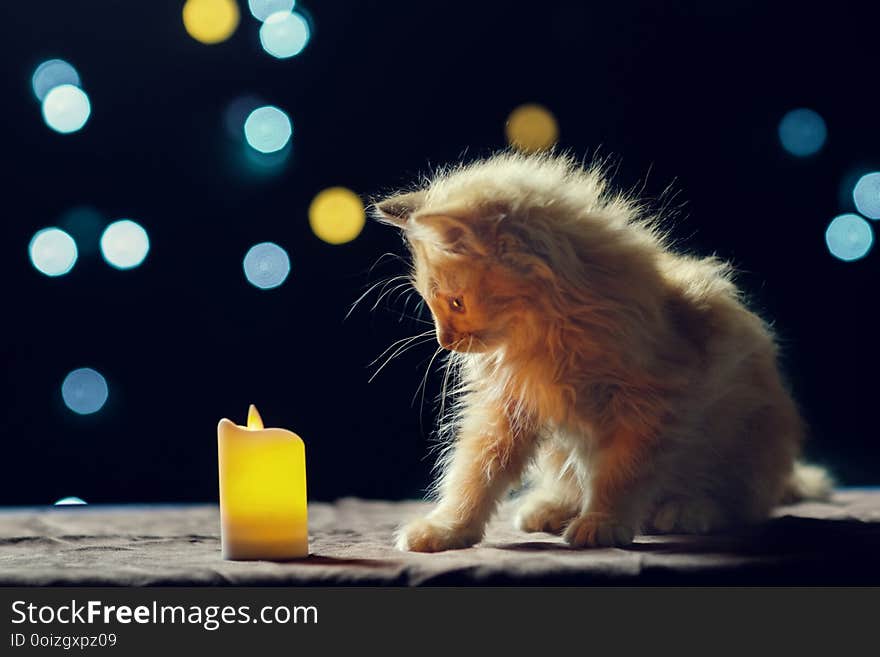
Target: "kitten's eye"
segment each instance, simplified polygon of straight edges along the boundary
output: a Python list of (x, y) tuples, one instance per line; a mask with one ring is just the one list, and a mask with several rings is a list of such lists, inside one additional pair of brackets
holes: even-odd
[(465, 309), (463, 299), (460, 297), (449, 297), (449, 304), (451, 309), (456, 312), (464, 312)]

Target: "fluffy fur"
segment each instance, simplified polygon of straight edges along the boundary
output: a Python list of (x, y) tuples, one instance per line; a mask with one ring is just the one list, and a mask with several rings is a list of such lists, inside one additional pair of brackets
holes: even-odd
[(422, 552), (468, 547), (481, 540), (487, 521), (504, 495), (527, 475), (531, 484), (515, 521), (522, 530), (561, 533), (573, 547), (627, 545), (639, 531), (697, 533), (762, 520), (781, 500), (828, 495), (831, 481), (822, 469), (797, 463), (805, 426), (779, 376), (775, 339), (766, 324), (746, 307), (726, 264), (715, 258), (699, 258), (673, 252), (654, 219), (629, 196), (609, 193), (600, 168), (585, 169), (566, 156), (504, 154), (439, 173), (418, 190), (390, 197), (376, 205), (379, 218), (402, 229), (413, 258), (412, 282), (431, 309), (440, 345), (449, 350), (458, 386), (450, 423), (454, 434), (440, 463), (435, 510), (399, 531), (398, 548)]

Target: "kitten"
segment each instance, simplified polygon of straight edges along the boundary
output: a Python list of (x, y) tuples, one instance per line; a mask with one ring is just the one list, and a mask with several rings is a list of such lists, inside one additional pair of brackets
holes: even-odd
[(823, 469), (797, 462), (805, 427), (777, 369), (777, 348), (768, 326), (745, 306), (727, 265), (715, 258), (694, 257), (672, 252), (656, 223), (632, 198), (608, 192), (600, 169), (585, 170), (565, 156), (504, 154), (439, 173), (420, 190), (394, 196), (376, 204), (378, 219), (401, 228), (413, 257), (413, 284), (431, 309), (440, 346), (450, 350), (462, 384), (454, 411), (455, 438), (441, 462), (436, 509), (398, 532), (399, 549), (429, 552), (469, 547), (482, 539), (487, 522), (503, 496), (528, 473), (532, 484), (515, 521), (523, 531), (561, 533), (573, 547), (624, 546), (640, 531), (703, 533), (764, 519), (781, 501), (829, 495), (832, 482)]

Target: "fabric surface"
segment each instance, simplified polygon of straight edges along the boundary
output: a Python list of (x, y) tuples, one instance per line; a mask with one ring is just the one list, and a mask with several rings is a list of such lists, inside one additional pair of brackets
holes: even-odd
[(391, 502), (344, 499), (332, 504), (310, 504), (310, 557), (286, 563), (223, 561), (220, 556), (219, 513), (217, 506), (107, 506), (0, 509), (0, 585), (324, 585), (599, 584), (880, 584), (880, 490), (839, 490), (830, 503), (806, 503), (780, 508), (772, 521), (736, 534), (712, 536), (641, 536), (627, 549), (570, 550), (556, 535), (520, 533), (511, 526), (512, 506), (506, 506), (490, 526), (485, 541), (475, 548), (432, 554), (401, 553), (392, 548), (392, 534), (400, 523), (424, 513), (429, 506), (420, 502)]

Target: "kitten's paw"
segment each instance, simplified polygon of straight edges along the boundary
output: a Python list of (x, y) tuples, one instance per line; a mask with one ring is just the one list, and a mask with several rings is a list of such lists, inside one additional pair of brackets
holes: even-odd
[(396, 536), (396, 549), (404, 551), (427, 552), (434, 552), (471, 547), (481, 539), (480, 535), (473, 532), (469, 532), (431, 518), (425, 517), (411, 522), (399, 530)]
[(724, 528), (724, 515), (720, 507), (713, 501), (706, 499), (696, 499), (692, 500), (674, 500), (666, 502), (658, 507), (651, 521), (652, 528), (660, 533), (704, 534), (712, 533)]
[(564, 504), (543, 498), (527, 498), (518, 510), (514, 523), (519, 530), (526, 532), (544, 532), (554, 534), (561, 534), (571, 519), (575, 516), (577, 512)]
[(676, 502), (666, 502), (658, 507), (650, 523), (650, 528), (661, 534), (672, 533), (676, 528), (680, 512), (680, 504)]
[(632, 543), (635, 531), (632, 527), (618, 521), (608, 514), (602, 513), (590, 512), (577, 517), (568, 525), (564, 534), (564, 538), (572, 547), (603, 547), (626, 546)]

